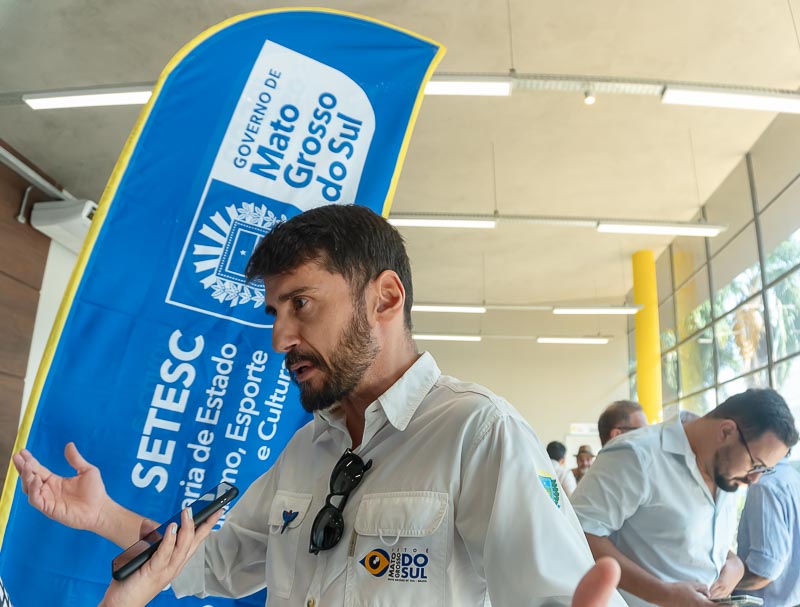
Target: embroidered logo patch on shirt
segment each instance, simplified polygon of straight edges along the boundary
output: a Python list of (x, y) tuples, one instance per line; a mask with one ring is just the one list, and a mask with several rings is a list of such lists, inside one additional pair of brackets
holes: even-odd
[(390, 581), (428, 583), (427, 570), (429, 562), (429, 557), (426, 549), (421, 550), (393, 549), (390, 553), (380, 548), (376, 548), (369, 551), (359, 562), (373, 577), (381, 577), (386, 575), (386, 579)]
[(546, 473), (540, 472), (538, 476), (541, 484), (555, 505), (560, 509), (560, 492), (556, 478)]

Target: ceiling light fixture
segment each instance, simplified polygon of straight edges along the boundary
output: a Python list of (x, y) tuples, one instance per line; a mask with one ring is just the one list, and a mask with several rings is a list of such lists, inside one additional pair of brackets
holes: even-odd
[(795, 93), (780, 91), (772, 92), (742, 89), (727, 89), (723, 88), (666, 84), (661, 99), (664, 104), (671, 104), (721, 108), (756, 110), (784, 113), (800, 113), (800, 95)]
[(584, 345), (604, 345), (610, 342), (611, 338), (609, 337), (598, 336), (598, 337), (537, 337), (537, 343), (542, 344)]
[(493, 219), (484, 219), (434, 218), (399, 216), (392, 216), (387, 220), (390, 224), (396, 227), (423, 227), (446, 228), (485, 229), (492, 229), (496, 227), (496, 221)]
[(397, 227), (471, 228), (480, 228), (489, 229), (494, 228), (499, 224), (524, 223), (538, 225), (593, 228), (602, 233), (616, 233), (685, 236), (712, 237), (719, 235), (728, 226), (691, 222), (667, 222), (632, 219), (620, 219), (527, 215), (474, 214), (435, 213), (422, 212), (418, 213), (392, 214), (388, 219), (389, 223)]
[(595, 104), (596, 100), (596, 96), (594, 94), (591, 89), (588, 89), (584, 91), (584, 104), (587, 105), (591, 105)]
[(481, 76), (459, 75), (439, 75), (431, 78), (425, 87), (424, 95), (456, 95), (479, 96), (510, 96), (512, 91), (512, 80), (510, 76)]
[(412, 312), (454, 313), (482, 314), (486, 313), (486, 307), (480, 306), (454, 305), (422, 304), (414, 304), (412, 307)]
[(460, 335), (452, 334), (448, 335), (444, 334), (414, 334), (412, 339), (423, 341), (444, 341), (467, 342), (481, 342), (481, 336), (477, 335)]
[(572, 307), (554, 307), (552, 313), (556, 315), (635, 315), (643, 306), (622, 305), (624, 306), (594, 306)]
[(686, 222), (667, 223), (655, 222), (599, 221), (596, 228), (598, 232), (605, 233), (678, 236), (707, 237), (715, 237), (728, 228), (727, 226)]
[(151, 87), (129, 87), (75, 90), (68, 91), (28, 94), (22, 96), (22, 100), (30, 107), (35, 110), (104, 106), (123, 105), (138, 105), (145, 104), (151, 97)]

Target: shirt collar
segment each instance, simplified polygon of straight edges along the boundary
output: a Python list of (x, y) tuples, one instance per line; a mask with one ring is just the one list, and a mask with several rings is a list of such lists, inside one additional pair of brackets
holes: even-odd
[[(430, 352), (424, 352), (401, 377), (369, 406), (368, 410), (377, 406), (382, 409), (388, 421), (398, 430), (404, 431), (410, 422), (417, 409), (442, 374)], [(329, 427), (336, 427), (347, 431), (344, 422), (344, 417), (338, 405), (334, 405), (331, 409), (314, 413), (314, 431), (313, 440), (316, 441)]]
[(662, 449), (668, 452), (685, 456), (693, 461), (697, 458), (691, 448), (682, 423), (679, 417), (662, 425), (662, 437), (661, 439)]

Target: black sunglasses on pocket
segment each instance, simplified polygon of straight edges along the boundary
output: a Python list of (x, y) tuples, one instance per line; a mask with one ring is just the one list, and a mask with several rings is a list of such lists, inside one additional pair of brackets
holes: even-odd
[[(372, 460), (365, 462), (348, 448), (334, 467), (331, 475), (329, 488), (330, 492), (326, 499), (325, 504), (315, 517), (311, 531), (309, 552), (316, 555), (322, 550), (329, 550), (336, 546), (342, 538), (344, 527), (344, 521), (342, 513), (349, 496), (361, 482), (365, 473), (372, 467)], [(336, 497), (342, 498), (337, 505), (333, 505), (332, 501)]]

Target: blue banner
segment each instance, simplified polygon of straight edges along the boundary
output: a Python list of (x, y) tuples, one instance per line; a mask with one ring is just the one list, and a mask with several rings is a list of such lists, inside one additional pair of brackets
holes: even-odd
[[(387, 216), (425, 84), (445, 50), (434, 42), (372, 20), (327, 9), (262, 11), (233, 18), (205, 32), (179, 52), (163, 72), (111, 176), (54, 327), (15, 449), (26, 447), (57, 474), (74, 475), (63, 456), (64, 444), (73, 439), (85, 457), (101, 469), (109, 494), (120, 503), (156, 520), (163, 520), (222, 480), (244, 488), (273, 464), (294, 431), (309, 420), (280, 357), (271, 350), (271, 327), (263, 309), (263, 284), (246, 283), (243, 272), (252, 250), (272, 227), (295, 214), (323, 204), (363, 204)], [(2, 499), (3, 535), (0, 572), (16, 607), (49, 605), (96, 606), (110, 580), (110, 562), (120, 549), (90, 533), (71, 530), (49, 520), (28, 505), (12, 466)], [(263, 593), (237, 601), (185, 599), (180, 605), (264, 605)], [(172, 605), (176, 599), (165, 591), (151, 604)]]

